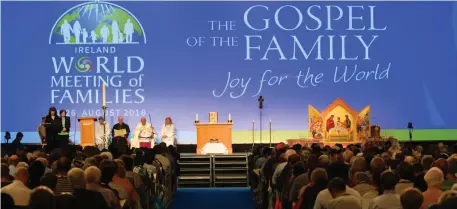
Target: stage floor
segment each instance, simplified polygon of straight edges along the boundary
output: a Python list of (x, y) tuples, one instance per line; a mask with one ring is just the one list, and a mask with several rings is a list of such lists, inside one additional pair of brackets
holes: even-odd
[[(190, 154), (195, 154), (196, 152), (197, 145), (195, 144), (178, 144), (178, 151), (179, 153)], [(252, 149), (252, 144), (234, 144), (233, 143), (232, 148), (233, 153), (243, 153), (250, 152)], [(423, 144), (421, 145), (436, 144), (442, 142), (447, 145), (454, 146), (457, 142), (457, 140), (441, 141), (431, 140), (433, 141), (413, 141), (414, 144)], [(25, 144), (25, 147), (26, 145), (28, 151), (32, 151), (37, 150), (42, 148), (41, 144)], [(4, 150), (8, 149), (9, 145), (7, 144), (2, 143), (2, 150)], [(271, 144), (260, 144), (262, 145), (267, 147)], [(273, 143), (272, 146), (273, 147), (277, 145), (277, 143)]]

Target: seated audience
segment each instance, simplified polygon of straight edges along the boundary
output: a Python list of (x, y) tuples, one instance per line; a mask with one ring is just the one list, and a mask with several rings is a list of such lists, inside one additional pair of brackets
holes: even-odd
[(115, 194), (111, 189), (103, 188), (101, 185), (101, 178), (102, 174), (99, 168), (98, 168), (94, 166), (89, 166), (84, 172), (84, 176), (86, 184), (86, 189), (102, 193), (103, 196), (108, 206), (109, 207), (115, 209), (119, 209), (121, 208), (119, 200)]
[(85, 183), (84, 176), (84, 171), (79, 168), (72, 168), (68, 173), (68, 178), (72, 186), (73, 192), (72, 193), (76, 200), (76, 208), (81, 209), (108, 209), (108, 205), (103, 196), (100, 192), (88, 190)]

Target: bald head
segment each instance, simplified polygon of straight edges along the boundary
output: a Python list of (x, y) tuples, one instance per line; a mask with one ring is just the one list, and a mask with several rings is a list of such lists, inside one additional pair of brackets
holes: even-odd
[(16, 170), (15, 176), (15, 180), (17, 180), (21, 181), (26, 185), (28, 184), (29, 176), (28, 168), (24, 167), (17, 167)]
[(123, 117), (121, 116), (118, 117), (118, 122), (119, 124), (123, 124)]

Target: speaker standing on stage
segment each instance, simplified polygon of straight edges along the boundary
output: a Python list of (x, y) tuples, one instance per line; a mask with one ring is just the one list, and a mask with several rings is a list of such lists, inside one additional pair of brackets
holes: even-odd
[(171, 117), (167, 117), (165, 120), (165, 124), (163, 124), (161, 131), (161, 141), (165, 143), (166, 143), (167, 146), (171, 146), (169, 145), (175, 146), (176, 140), (176, 133), (175, 126), (172, 122), (172, 121)]
[(57, 111), (55, 107), (51, 107), (49, 110), (48, 114), (45, 119), (46, 135), (46, 140), (49, 151), (50, 151), (58, 147), (59, 142), (58, 139), (58, 134), (61, 130), (61, 122), (59, 116), (57, 115)]
[(127, 153), (128, 149), (129, 149), (128, 144), (128, 137), (130, 133), (130, 129), (128, 125), (123, 122), (123, 117), (119, 115), (118, 119), (118, 123), (113, 126), (112, 130), (112, 134), (113, 140), (112, 139), (111, 149), (115, 152), (119, 152), (115, 154), (122, 154)]
[(70, 117), (66, 116), (66, 110), (62, 109), (59, 113), (60, 115), (61, 127), (59, 135), (59, 142), (60, 142), (59, 146), (62, 147), (68, 145), (69, 141), (69, 135), (70, 131), (71, 123)]

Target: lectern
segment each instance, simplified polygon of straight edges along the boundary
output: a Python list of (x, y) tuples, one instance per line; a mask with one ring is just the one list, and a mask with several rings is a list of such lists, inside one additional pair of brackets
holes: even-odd
[(211, 139), (217, 139), (218, 141), (219, 142), (224, 144), (228, 151), (228, 154), (232, 154), (232, 129), (233, 123), (217, 123), (212, 122), (208, 123), (195, 123), (195, 124), (197, 131), (197, 154), (201, 154), (201, 151), (203, 147), (204, 147), (206, 143), (210, 143)]
[(85, 117), (78, 117), (78, 120), (80, 124), (80, 144), (83, 148), (87, 146), (93, 146), (95, 145), (94, 140), (95, 142), (95, 121), (97, 121), (97, 118), (94, 116), (87, 116)]

